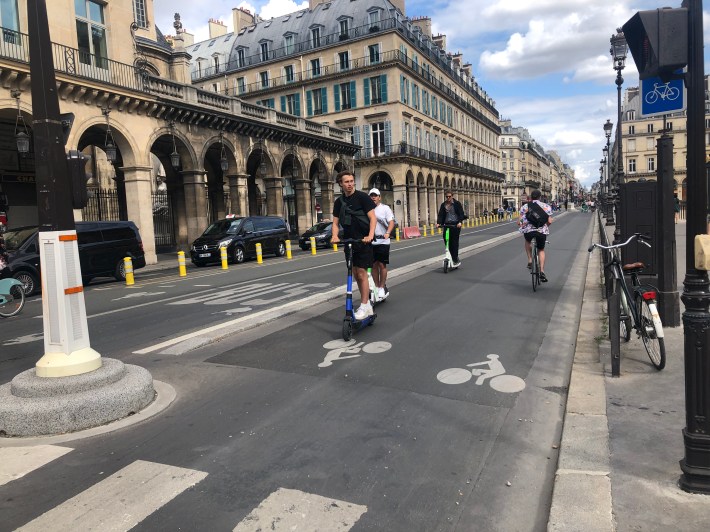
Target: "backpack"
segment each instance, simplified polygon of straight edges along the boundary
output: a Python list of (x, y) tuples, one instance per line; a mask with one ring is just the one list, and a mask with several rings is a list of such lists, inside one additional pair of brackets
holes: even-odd
[(370, 223), (369, 218), (365, 212), (361, 208), (353, 209), (341, 198), (341, 206), (338, 218), (342, 226), (347, 226), (356, 225), (358, 226), (367, 233), (369, 230), (369, 225)]
[(540, 228), (544, 226), (549, 220), (549, 216), (541, 206), (533, 201), (528, 203), (528, 209), (525, 215), (527, 222), (536, 228)]

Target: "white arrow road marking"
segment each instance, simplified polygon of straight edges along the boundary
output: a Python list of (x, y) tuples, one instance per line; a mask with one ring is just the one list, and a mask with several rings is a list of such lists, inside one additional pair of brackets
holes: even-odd
[(166, 293), (164, 292), (134, 292), (118, 298), (112, 299), (112, 301), (116, 301), (126, 299), (131, 299), (161, 295)]
[(238, 308), (232, 309), (215, 312), (212, 314), (226, 314), (227, 316), (231, 316), (235, 314), (245, 313), (250, 311), (253, 309), (250, 307), (240, 307)]
[(256, 530), (294, 531), (301, 530), (339, 532), (348, 532), (367, 510), (366, 506), (353, 504), (348, 502), (291, 489), (280, 488), (272, 493), (234, 528), (232, 532), (252, 532)]
[[(264, 305), (287, 299), (291, 297), (304, 294), (310, 292), (309, 288), (322, 289), (331, 286), (327, 283), (315, 283), (313, 284), (308, 284), (300, 286), (293, 286), (285, 290), (281, 296), (268, 299), (261, 298), (247, 300), (242, 303), (256, 305)], [(266, 292), (262, 292), (261, 295)]]
[(7, 340), (2, 345), (15, 345), (33, 342), (38, 341), (43, 339), (43, 333), (36, 333), (27, 335), (17, 337), (13, 339)]
[(178, 300), (170, 302), (169, 305), (183, 305), (203, 303), (208, 304), (231, 304), (246, 296), (247, 297), (251, 296), (254, 291), (265, 289), (272, 286), (282, 287), (290, 285), (287, 283), (282, 283), (275, 285), (271, 285), (268, 283), (254, 283), (221, 291), (200, 294), (197, 294), (191, 297), (182, 298)]

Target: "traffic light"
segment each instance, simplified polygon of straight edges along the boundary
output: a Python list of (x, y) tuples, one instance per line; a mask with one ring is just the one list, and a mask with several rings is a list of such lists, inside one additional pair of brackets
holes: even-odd
[(74, 150), (70, 150), (67, 154), (67, 165), (70, 177), (72, 190), (72, 205), (74, 209), (81, 209), (85, 207), (88, 201), (87, 178), (85, 167), (87, 161), (89, 157), (80, 151)]
[(653, 77), (660, 77), (665, 83), (673, 79), (673, 72), (686, 66), (688, 62), (688, 10), (684, 8), (661, 8), (655, 10), (639, 11), (623, 25), (622, 29), (637, 67), (641, 81)]

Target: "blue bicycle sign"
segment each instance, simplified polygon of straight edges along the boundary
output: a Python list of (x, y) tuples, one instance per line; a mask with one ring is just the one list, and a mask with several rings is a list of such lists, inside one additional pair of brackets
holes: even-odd
[(641, 117), (657, 115), (669, 114), (681, 111), (685, 108), (685, 100), (683, 79), (674, 79), (666, 83), (656, 76), (645, 80), (641, 80)]

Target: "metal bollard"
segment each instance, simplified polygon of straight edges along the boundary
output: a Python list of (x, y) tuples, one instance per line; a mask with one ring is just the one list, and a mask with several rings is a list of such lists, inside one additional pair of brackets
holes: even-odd
[(422, 236), (425, 237), (427, 236), (427, 228), (426, 224), (421, 228), (423, 229)]
[(435, 224), (431, 223), (433, 224), (430, 224), (430, 233), (432, 236), (435, 235)]
[(286, 250), (286, 258), (288, 259), (292, 259), (291, 243), (290, 240), (286, 240), (285, 242)]
[(400, 241), (400, 228), (398, 227), (397, 226), (395, 234), (396, 236), (395, 240), (398, 242)]
[(224, 271), (228, 269), (228, 263), (227, 250), (226, 246), (221, 246), (220, 249), (221, 267)]
[(338, 251), (338, 245), (337, 243), (333, 243), (332, 245), (333, 251)]
[(261, 243), (256, 243), (256, 246), (257, 264), (263, 264), (262, 247)]
[(442, 234), (443, 230), (442, 231), (442, 227), (439, 227), (438, 230), (438, 234)]
[(185, 254), (182, 250), (178, 252), (178, 256), (179, 276), (181, 277), (185, 277), (186, 275)]
[(315, 237), (310, 237), (311, 254), (314, 255), (316, 255), (316, 242)]
[(133, 270), (132, 261), (130, 257), (124, 257), (124, 270), (125, 276), (126, 286), (134, 285), (134, 275)]

